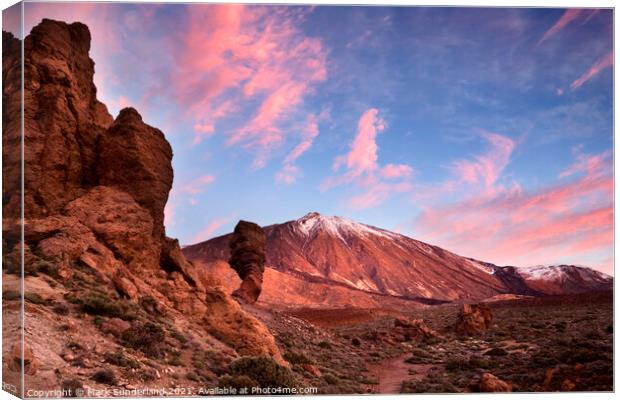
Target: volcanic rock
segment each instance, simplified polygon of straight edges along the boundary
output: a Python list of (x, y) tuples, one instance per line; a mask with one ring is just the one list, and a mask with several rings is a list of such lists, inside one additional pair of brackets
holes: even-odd
[[(268, 355), (286, 365), (271, 334), (263, 324), (244, 310), (227, 294), (211, 287), (206, 273), (184, 257), (177, 240), (166, 237), (163, 222), (163, 212), (172, 184), (172, 151), (162, 132), (144, 123), (139, 113), (133, 108), (123, 109), (114, 121), (103, 104), (96, 99), (96, 89), (93, 82), (94, 62), (89, 58), (90, 34), (87, 27), (80, 23), (69, 24), (45, 19), (24, 40), (25, 133), (24, 160), (27, 173), (24, 178), (25, 194), (24, 244), (20, 244), (20, 170), (21, 117), (20, 112), (21, 91), (20, 41), (3, 32), (3, 79), (3, 206), (3, 253), (19, 267), (19, 249), (23, 245), (28, 267), (45, 275), (54, 285), (45, 284), (55, 297), (69, 295), (76, 304), (93, 298), (92, 288), (96, 288), (94, 309), (106, 309), (110, 316), (118, 316), (120, 310), (133, 310), (148, 319), (154, 309), (180, 327), (190, 327), (195, 335), (235, 355)], [(42, 322), (48, 304), (28, 304), (28, 324), (40, 327), (35, 336), (26, 329), (27, 340), (37, 352), (42, 369), (68, 365), (49, 345), (49, 340), (59, 337), (52, 324)], [(85, 331), (101, 335), (101, 330), (117, 335), (126, 329), (126, 322), (115, 319), (106, 319), (100, 329), (95, 329), (88, 318), (74, 334)], [(264, 268), (264, 235), (261, 250), (261, 263), (248, 263), (247, 256), (241, 256), (242, 274), (255, 283), (256, 273)], [(36, 368), (34, 361), (28, 363), (30, 372)], [(258, 242), (249, 233), (253, 246)], [(25, 280), (26, 290), (32, 282)]]
[(490, 308), (485, 304), (464, 304), (457, 316), (456, 328), (456, 332), (461, 335), (476, 335), (484, 333), (490, 328), (492, 320), (492, 316)]
[(164, 209), (173, 180), (173, 173), (171, 164), (172, 156), (172, 149), (161, 131), (144, 123), (139, 113), (134, 108), (124, 108), (105, 134), (101, 136), (99, 144), (99, 158), (97, 166), (97, 176), (99, 180), (99, 184), (116, 187), (130, 194), (135, 200), (139, 204), (149, 212), (153, 220), (152, 234), (154, 239), (161, 240), (164, 230), (163, 222), (164, 216)]
[(407, 341), (412, 340), (422, 340), (439, 336), (438, 333), (427, 326), (422, 319), (395, 318), (393, 332), (402, 336), (402, 339)]
[[(70, 201), (82, 195), (87, 188), (98, 184), (95, 169), (98, 153), (97, 142), (112, 122), (112, 118), (103, 104), (96, 99), (96, 90), (93, 80), (95, 63), (89, 58), (90, 36), (88, 28), (82, 23), (69, 24), (45, 19), (31, 31), (24, 41), (24, 166), (27, 172), (24, 176), (24, 192), (25, 214), (27, 218), (41, 217), (57, 213)], [(13, 154), (8, 154), (9, 158), (5, 164), (10, 183), (19, 172), (13, 170), (19, 167), (19, 158), (15, 159)], [(10, 141), (20, 134), (19, 124), (11, 121), (6, 124), (4, 133)], [(10, 87), (3, 92), (10, 105), (19, 100), (17, 93), (9, 93)], [(11, 204), (21, 192), (16, 189), (6, 202)]]
[(244, 221), (239, 221), (234, 230), (233, 236), (230, 241), (230, 258), (229, 263), (242, 280), (241, 286), (232, 295), (247, 303), (254, 303), (258, 298), (261, 291), (265, 266), (266, 253), (266, 238), (263, 229), (255, 223)]
[(483, 373), (480, 377), (479, 383), (478, 384), (480, 392), (512, 392), (512, 385), (504, 381), (489, 373)]

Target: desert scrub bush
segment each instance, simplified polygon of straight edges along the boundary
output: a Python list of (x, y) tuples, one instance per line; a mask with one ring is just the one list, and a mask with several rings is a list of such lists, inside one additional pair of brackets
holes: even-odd
[(313, 364), (314, 362), (313, 360), (308, 357), (305, 353), (301, 352), (297, 352), (289, 350), (283, 355), (284, 359), (291, 363), (292, 364)]
[(445, 369), (448, 371), (456, 371), (467, 368), (469, 365), (469, 361), (467, 358), (459, 356), (455, 356), (457, 357), (451, 357), (446, 360), (445, 365)]
[(150, 322), (142, 323), (138, 322), (134, 322), (134, 324), (122, 334), (122, 340), (127, 346), (141, 351), (146, 355), (150, 357), (159, 357), (164, 353), (165, 347), (164, 341), (165, 339), (165, 333), (161, 326)]
[(124, 352), (123, 352), (122, 348), (118, 348), (114, 353), (110, 352), (104, 354), (104, 358), (107, 363), (114, 365), (121, 366), (119, 367), (138, 368), (140, 364), (136, 361), (125, 356)]
[(181, 353), (177, 351), (173, 351), (171, 355), (171, 357), (168, 361), (168, 364), (171, 365), (176, 366), (180, 366), (184, 365), (184, 363), (181, 358)]
[(61, 315), (68, 315), (70, 311), (69, 306), (64, 303), (59, 303), (55, 305), (54, 306), (52, 309), (56, 314)]
[(262, 387), (293, 387), (297, 385), (293, 374), (290, 369), (279, 364), (272, 358), (261, 356), (259, 357), (242, 357), (232, 362), (229, 368), (232, 376), (240, 376), (244, 375), (256, 381)]
[(496, 347), (485, 352), (484, 355), (491, 356), (505, 356), (509, 353), (507, 351), (502, 348)]
[(220, 379), (217, 385), (222, 388), (233, 388), (239, 390), (247, 388), (248, 392), (250, 391), (252, 387), (257, 387), (261, 386), (258, 382), (251, 378), (246, 375), (235, 376), (226, 375)]
[(322, 341), (318, 343), (318, 345), (319, 347), (325, 349), (331, 349), (332, 347), (331, 343), (330, 343), (326, 341)]
[(171, 337), (177, 340), (180, 344), (184, 344), (188, 342), (188, 339), (183, 334), (178, 331), (174, 329), (171, 329), (169, 332)]
[(81, 381), (78, 379), (74, 378), (70, 378), (62, 381), (61, 386), (62, 390), (66, 393), (66, 397), (78, 397), (78, 391), (82, 389), (83, 389), (83, 385)]
[(2, 299), (6, 301), (17, 300), (21, 299), (21, 292), (16, 290), (6, 290), (2, 292)]
[(197, 382), (200, 382), (201, 380), (200, 376), (194, 372), (192, 371), (190, 371), (186, 373), (185, 377), (189, 380)]
[(97, 316), (101, 316), (116, 317), (125, 320), (132, 320), (136, 318), (134, 305), (126, 301), (116, 301), (105, 294), (100, 292), (90, 291), (85, 293), (80, 297), (69, 297), (68, 300), (80, 305), (80, 309), (85, 313)]
[(338, 377), (331, 373), (327, 373), (323, 375), (323, 379), (327, 384), (334, 385), (338, 384), (340, 381), (340, 379)]
[(93, 380), (99, 383), (111, 385), (116, 385), (117, 381), (116, 377), (114, 373), (115, 372), (110, 369), (101, 369), (94, 373), (92, 377)]
[(42, 298), (39, 294), (32, 292), (25, 292), (24, 297), (25, 301), (35, 304), (41, 305), (42, 304), (46, 304), (47, 302), (46, 300)]

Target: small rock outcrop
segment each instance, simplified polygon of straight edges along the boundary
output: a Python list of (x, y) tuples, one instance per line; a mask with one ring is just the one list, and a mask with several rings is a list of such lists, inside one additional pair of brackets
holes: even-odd
[(477, 385), (480, 392), (512, 392), (512, 385), (500, 379), (494, 375), (489, 373), (484, 373), (480, 375), (480, 379)]
[(473, 335), (478, 335), (484, 333), (491, 327), (492, 315), (491, 311), (488, 305), (484, 304), (464, 304), (457, 316), (457, 320), (455, 329), (457, 334), (470, 336)]
[(262, 228), (255, 223), (244, 221), (239, 221), (234, 230), (230, 243), (230, 258), (229, 263), (242, 280), (241, 286), (232, 295), (244, 303), (252, 303), (256, 302), (261, 292), (266, 258), (266, 237)]
[(411, 319), (399, 317), (395, 319), (393, 332), (402, 336), (402, 339), (407, 341), (412, 340), (423, 340), (440, 336), (437, 332), (427, 326), (422, 319)]

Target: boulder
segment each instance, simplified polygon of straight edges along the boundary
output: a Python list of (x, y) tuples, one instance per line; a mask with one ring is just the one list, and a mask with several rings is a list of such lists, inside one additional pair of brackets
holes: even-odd
[(478, 384), (480, 392), (512, 392), (512, 385), (504, 381), (489, 373), (482, 373)]
[(422, 340), (439, 336), (438, 333), (427, 326), (422, 319), (412, 319), (397, 317), (394, 321), (394, 327), (393, 332), (402, 336), (402, 340)]
[(235, 228), (230, 241), (230, 256), (229, 263), (242, 280), (241, 286), (232, 295), (245, 303), (255, 303), (261, 293), (266, 257), (266, 237), (262, 228), (255, 223), (244, 221), (239, 221)]
[(102, 323), (100, 327), (101, 331), (105, 333), (109, 333), (116, 337), (120, 337), (123, 333), (131, 327), (130, 323), (119, 318), (113, 318), (106, 320)]
[(458, 315), (455, 329), (457, 334), (470, 336), (484, 333), (491, 327), (492, 319), (492, 314), (490, 308), (485, 304), (463, 304), (461, 309)]

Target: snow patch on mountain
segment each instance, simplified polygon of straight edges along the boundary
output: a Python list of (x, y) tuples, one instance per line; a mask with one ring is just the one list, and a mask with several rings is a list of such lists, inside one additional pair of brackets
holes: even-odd
[(345, 236), (376, 236), (388, 239), (400, 238), (399, 234), (394, 233), (339, 217), (335, 216), (324, 216), (316, 212), (312, 212), (295, 221), (295, 225), (298, 231), (304, 235), (309, 237), (319, 231), (326, 232), (332, 236), (339, 238), (346, 243)]

